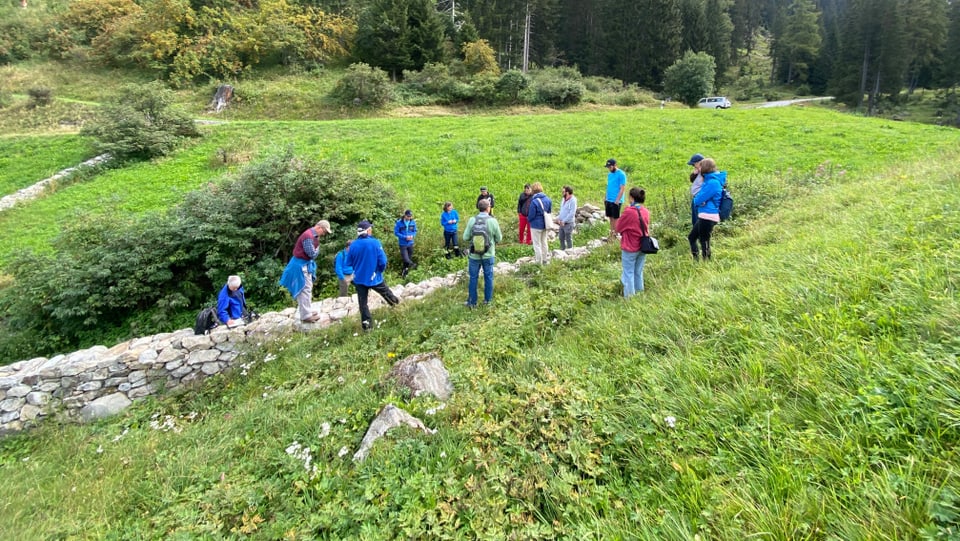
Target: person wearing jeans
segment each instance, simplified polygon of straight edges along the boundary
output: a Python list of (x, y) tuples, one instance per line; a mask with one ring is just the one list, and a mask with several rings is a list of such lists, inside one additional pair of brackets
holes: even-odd
[(484, 304), (492, 303), (494, 284), (494, 276), (493, 269), (495, 261), (495, 245), (502, 240), (502, 234), (498, 222), (488, 212), (490, 204), (486, 201), (479, 201), (478, 206), (480, 213), (469, 220), (462, 237), (465, 243), (472, 245), (472, 238), (474, 234), (474, 227), (478, 219), (485, 221), (489, 245), (483, 253), (476, 253), (471, 250), (468, 257), (468, 271), (469, 277), (468, 298), (464, 306), (475, 308), (478, 301), (478, 291), (479, 271), (483, 269), (484, 279)]
[(645, 254), (640, 251), (643, 230), (649, 232), (650, 217), (649, 212), (642, 204), (645, 200), (645, 191), (637, 187), (632, 187), (629, 192), (629, 206), (622, 214), (617, 223), (616, 231), (620, 233), (622, 272), (621, 281), (623, 285), (623, 292), (624, 298), (628, 298), (644, 290), (643, 273), (645, 261)]
[(531, 185), (533, 195), (531, 198), (528, 213), (528, 218), (532, 232), (535, 262), (539, 264), (546, 264), (549, 254), (545, 214), (552, 212), (552, 202), (549, 197), (544, 194), (542, 186), (540, 182), (536, 182)]
[(564, 250), (572, 248), (572, 235), (575, 224), (575, 218), (577, 206), (577, 200), (573, 193), (573, 188), (569, 186), (564, 186), (563, 190), (561, 207), (557, 221), (559, 228), (560, 249)]

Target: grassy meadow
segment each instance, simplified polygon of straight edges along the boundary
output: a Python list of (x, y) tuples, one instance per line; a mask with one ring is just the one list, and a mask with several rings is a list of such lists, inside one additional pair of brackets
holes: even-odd
[[(400, 176), (396, 184), (418, 210), (431, 207), (445, 189), (462, 189), (463, 204), (480, 181), (510, 195), (524, 178), (546, 179), (551, 190), (576, 177), (587, 200), (599, 197), (602, 156), (616, 155), (649, 181), (653, 196), (682, 191), (685, 155), (696, 149), (715, 155), (731, 170), (733, 186), (778, 187), (786, 194), (722, 231), (709, 264), (693, 264), (682, 245), (647, 258), (645, 293), (626, 302), (619, 295), (619, 251), (610, 245), (577, 262), (524, 267), (516, 276), (498, 278), (494, 306), (464, 311), (465, 285), (377, 314), (378, 329), (363, 336), (352, 323), (263, 345), (249, 352), (246, 367), (177, 397), (146, 399), (115, 418), (87, 426), (50, 426), (0, 441), (0, 468), (5, 482), (0, 538), (9, 539), (475, 539), (956, 539), (960, 532), (960, 369), (956, 331), (960, 323), (960, 200), (953, 161), (957, 148), (955, 131), (850, 118), (809, 109), (771, 113), (664, 115), (648, 112), (507, 119), (483, 118), (410, 122), (406, 139), (417, 142), (399, 152), (400, 127), (373, 122), (275, 127), (312, 153), (340, 153), (346, 162)], [(449, 369), (457, 391), (446, 405), (400, 391), (382, 378), (395, 360), (421, 351), (436, 351)], [(397, 403), (438, 431), (432, 436), (399, 429), (380, 441), (363, 464), (350, 461), (378, 408)], [(192, 148), (168, 162), (201, 161), (205, 153)], [(489, 177), (459, 178), (486, 161)], [(294, 442), (309, 448), (310, 462), (290, 454)], [(827, 175), (816, 171), (827, 160), (843, 171)], [(107, 176), (118, 184), (135, 179), (116, 172)], [(59, 197), (78, 197), (73, 185)]]
[(93, 156), (92, 142), (76, 135), (48, 135), (42, 136), (0, 138), (0, 197), (12, 194), (18, 190), (27, 187), (64, 169), (75, 166)]
[(525, 182), (541, 181), (550, 197), (558, 197), (563, 184), (573, 185), (580, 202), (602, 203), (606, 171), (602, 165), (609, 156), (617, 157), (632, 183), (647, 188), (649, 207), (666, 210), (684, 207), (688, 155), (698, 151), (716, 158), (721, 167), (730, 171), (732, 189), (743, 193), (741, 213), (781, 193), (784, 185), (824, 182), (827, 178), (868, 171), (880, 164), (917, 160), (957, 146), (960, 132), (909, 123), (857, 118), (818, 108), (760, 110), (621, 110), (525, 116), (478, 116), (307, 122), (236, 122), (204, 127), (207, 136), (195, 145), (164, 159), (105, 172), (90, 181), (74, 184), (25, 206), (0, 214), (0, 266), (8, 263), (12, 253), (20, 249), (48, 250), (49, 240), (70, 221), (161, 211), (180, 199), (186, 191), (198, 189), (235, 167), (269, 151), (289, 147), (306, 156), (328, 158), (389, 182), (415, 213), (425, 231), (421, 243), (423, 253), (439, 248), (443, 238), (436, 224), (443, 202), (450, 199), (461, 212), (472, 210), (479, 187), (486, 184), (497, 198), (496, 213), (512, 230), (516, 197)]

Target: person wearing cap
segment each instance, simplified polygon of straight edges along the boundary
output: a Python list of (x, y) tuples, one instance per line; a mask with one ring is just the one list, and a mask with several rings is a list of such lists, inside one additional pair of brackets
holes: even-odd
[[(479, 213), (469, 220), (463, 234), (463, 241), (471, 245), (471, 250), (468, 256), (468, 273), (469, 277), (468, 290), (468, 299), (464, 304), (469, 308), (475, 308), (478, 300), (478, 286), (479, 274), (482, 267), (484, 278), (484, 304), (489, 304), (492, 300), (494, 288), (495, 245), (502, 240), (502, 232), (496, 219), (489, 215), (488, 202), (485, 200), (478, 202)], [(489, 241), (489, 245), (482, 254), (472, 251), (474, 230), (479, 220), (481, 227), (486, 226), (486, 236)]]
[[(703, 176), (703, 184), (693, 200), (694, 209), (697, 213), (695, 222), (688, 236), (692, 257), (696, 262), (701, 256), (705, 262), (712, 257), (711, 242), (712, 229), (720, 220), (719, 212), (723, 188), (726, 186), (727, 176), (726, 171), (718, 171), (715, 161), (710, 158), (705, 158), (699, 162), (699, 169)], [(700, 249), (698, 252), (698, 241)]]
[(624, 200), (624, 195), (627, 178), (625, 172), (618, 168), (616, 159), (612, 158), (607, 160), (605, 165), (608, 170), (607, 183), (605, 195), (605, 215), (608, 217), (610, 225), (610, 235), (607, 240), (615, 238), (617, 221), (620, 216), (621, 206)]
[(479, 205), (481, 200), (486, 200), (489, 204), (488, 213), (492, 215), (494, 206), (494, 198), (493, 194), (489, 192), (486, 186), (482, 186), (480, 189), (480, 193), (477, 199), (477, 210), (481, 209)]
[(409, 208), (395, 223), (394, 233), (398, 240), (399, 250), (403, 265), (401, 277), (406, 277), (410, 270), (417, 268), (417, 264), (413, 262), (412, 257), (415, 237), (417, 233), (417, 225), (412, 212)]
[(372, 236), (372, 224), (366, 220), (362, 220), (357, 227), (357, 238), (351, 245), (347, 255), (346, 264), (354, 269), (354, 278), (353, 283), (357, 293), (362, 329), (368, 332), (372, 327), (372, 320), (368, 304), (368, 295), (370, 290), (376, 291), (390, 306), (398, 304), (399, 300), (387, 285), (384, 278), (383, 273), (387, 266), (387, 257), (380, 241)]
[(346, 262), (348, 252), (353, 241), (351, 238), (347, 241), (344, 249), (337, 253), (334, 262), (334, 269), (338, 278), (339, 292), (339, 297), (345, 297), (349, 296), (349, 285), (352, 281), (353, 277), (353, 269)]
[(457, 231), (458, 233), (459, 215), (452, 202), (448, 201), (444, 203), (443, 210), (440, 217), (440, 222), (443, 230), (446, 253), (445, 258), (450, 259), (453, 257), (462, 257), (463, 255), (459, 247)]
[(705, 157), (699, 153), (695, 153), (688, 161), (686, 165), (694, 167), (689, 176), (691, 184), (690, 188), (691, 202), (691, 214), (692, 224), (695, 224), (697, 219), (697, 211), (693, 204), (693, 199), (701, 189), (703, 182), (703, 177), (700, 171), (700, 164)]
[(529, 206), (528, 217), (532, 234), (532, 241), (535, 257), (535, 262), (539, 264), (546, 264), (549, 254), (549, 250), (545, 214), (552, 213), (552, 201), (544, 192), (540, 182), (535, 182), (530, 186), (533, 193)]
[(279, 283), (288, 289), (298, 303), (298, 315), (303, 323), (314, 323), (320, 319), (318, 312), (312, 310), (312, 291), (314, 280), (316, 276), (316, 259), (319, 254), (319, 238), (330, 233), (331, 229), (330, 223), (326, 220), (320, 220), (312, 227), (303, 232), (298, 238), (292, 252), (292, 257), (284, 271)]

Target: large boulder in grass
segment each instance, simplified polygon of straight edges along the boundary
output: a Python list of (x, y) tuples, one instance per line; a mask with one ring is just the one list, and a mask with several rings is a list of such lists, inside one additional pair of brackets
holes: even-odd
[(359, 450), (352, 456), (355, 461), (362, 462), (367, 456), (375, 441), (386, 434), (390, 429), (405, 425), (424, 432), (429, 435), (437, 432), (425, 426), (422, 421), (414, 417), (405, 411), (389, 403), (380, 412), (370, 425), (362, 441)]
[(412, 391), (414, 396), (419, 396), (425, 393), (432, 394), (442, 401), (447, 400), (454, 390), (448, 373), (439, 357), (433, 353), (420, 353), (412, 355), (397, 362), (392, 368), (388, 376), (396, 380), (399, 384), (408, 388)]

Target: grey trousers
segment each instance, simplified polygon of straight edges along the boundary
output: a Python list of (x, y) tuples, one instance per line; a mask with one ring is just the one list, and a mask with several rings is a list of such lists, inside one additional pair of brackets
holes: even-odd
[(313, 279), (310, 273), (307, 269), (307, 265), (303, 265), (302, 270), (304, 277), (305, 283), (304, 287), (296, 297), (298, 304), (298, 314), (301, 320), (307, 319), (313, 316), (312, 301), (312, 297)]

